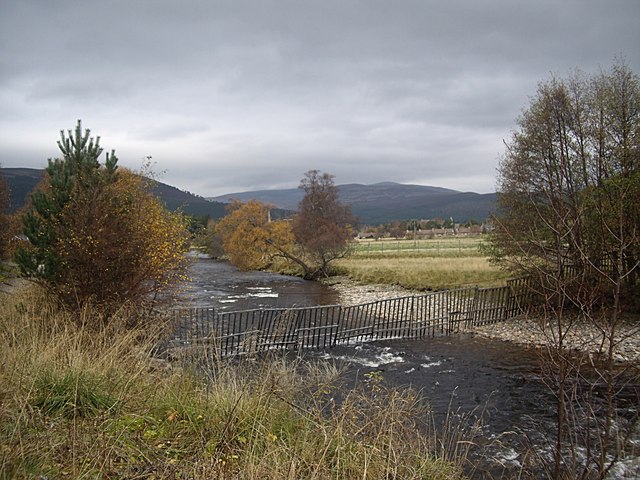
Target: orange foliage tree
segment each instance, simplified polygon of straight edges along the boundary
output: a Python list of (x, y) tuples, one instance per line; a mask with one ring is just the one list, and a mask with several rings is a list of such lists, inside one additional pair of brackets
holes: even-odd
[(148, 180), (128, 170), (119, 169), (117, 180), (107, 186), (97, 195), (79, 196), (66, 206), (62, 213), (62, 218), (66, 231), (58, 243), (59, 252), (73, 268), (67, 268), (64, 281), (57, 288), (67, 302), (76, 302), (77, 291), (82, 290), (81, 299), (91, 299), (100, 305), (127, 302), (137, 302), (156, 299), (158, 294), (165, 293), (185, 277), (186, 258), (184, 253), (188, 246), (185, 221), (180, 214), (167, 211), (159, 200), (150, 193)]
[(289, 222), (281, 220), (277, 221), (270, 221), (269, 212), (272, 207), (257, 201), (252, 200), (246, 203), (235, 201), (230, 204), (228, 208), (229, 213), (215, 225), (215, 233), (221, 237), (224, 251), (228, 256), (230, 261), (240, 269), (245, 270), (266, 268), (278, 257), (285, 257), (284, 252), (289, 252), (293, 247), (294, 238)]

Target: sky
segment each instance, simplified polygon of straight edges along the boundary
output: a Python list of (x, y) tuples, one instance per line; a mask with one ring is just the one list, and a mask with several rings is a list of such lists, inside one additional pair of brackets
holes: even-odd
[(485, 193), (494, 191), (496, 170), (507, 140), (541, 80), (568, 76), (578, 68), (590, 75), (609, 68), (619, 57), (640, 74), (640, 0), (281, 0), (83, 0), (0, 0), (0, 164), (4, 167), (45, 168), (48, 159), (60, 156), (56, 143), (62, 130), (73, 129), (78, 119), (98, 137), (107, 152), (114, 148), (122, 166), (140, 170), (148, 156), (159, 180), (205, 197), (250, 190), (296, 187), (306, 171), (315, 169), (335, 175), (336, 184), (394, 181)]

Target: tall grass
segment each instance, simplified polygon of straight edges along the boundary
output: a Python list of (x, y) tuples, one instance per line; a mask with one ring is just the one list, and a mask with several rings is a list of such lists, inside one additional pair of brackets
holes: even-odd
[(74, 317), (57, 310), (38, 292), (32, 289), (0, 300), (0, 478), (314, 478), (318, 479), (385, 478), (460, 478), (463, 457), (444, 449), (420, 422), (429, 417), (428, 407), (412, 389), (390, 389), (375, 381), (363, 382), (351, 389), (341, 388), (341, 372), (333, 364), (290, 361), (284, 358), (238, 361), (234, 364), (210, 361), (173, 363), (155, 358), (152, 352), (163, 329), (160, 318), (132, 330), (125, 328), (132, 313), (123, 308), (109, 328), (93, 329), (96, 314), (88, 309)]

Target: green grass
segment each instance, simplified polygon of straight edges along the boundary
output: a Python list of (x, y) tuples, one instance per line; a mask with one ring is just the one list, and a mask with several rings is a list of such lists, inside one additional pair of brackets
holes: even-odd
[(440, 239), (408, 240), (359, 241), (354, 244), (353, 252), (350, 256), (335, 263), (337, 273), (345, 275), (359, 282), (366, 283), (399, 285), (407, 288), (419, 290), (435, 290), (471, 286), (494, 286), (503, 284), (508, 275), (489, 262), (480, 249), (483, 239), (479, 237), (445, 237)]
[(90, 326), (96, 314), (86, 309), (79, 320), (52, 307), (40, 293), (29, 291), (0, 299), (0, 458), (0, 478), (240, 478), (244, 479), (289, 478), (344, 479), (414, 478), (459, 479), (465, 453), (454, 448), (442, 449), (442, 443), (429, 429), (430, 408), (413, 389), (386, 388), (379, 378), (368, 378), (337, 396), (342, 380), (340, 370), (330, 363), (293, 361), (278, 357), (260, 360), (245, 360), (232, 364), (211, 362), (199, 357), (170, 362), (159, 360), (151, 354), (161, 332), (159, 318), (136, 330), (125, 329), (128, 311), (121, 311), (119, 321), (106, 330), (98, 330)]
[(89, 372), (82, 370), (76, 371), (69, 369), (60, 374), (44, 368), (39, 371), (34, 384), (34, 393), (33, 406), (48, 415), (53, 416), (61, 415), (68, 418), (95, 416), (114, 407), (117, 403), (115, 399), (111, 397), (101, 378)]

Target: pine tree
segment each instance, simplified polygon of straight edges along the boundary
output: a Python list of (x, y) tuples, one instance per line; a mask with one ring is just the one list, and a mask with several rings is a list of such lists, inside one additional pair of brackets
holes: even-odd
[(90, 129), (83, 130), (79, 119), (74, 132), (69, 129), (67, 137), (64, 131), (59, 132), (61, 137), (57, 143), (63, 158), (49, 159), (44, 186), (31, 195), (31, 208), (23, 217), (23, 232), (30, 242), (30, 248), (20, 248), (17, 253), (17, 262), (23, 275), (41, 280), (53, 286), (63, 281), (64, 261), (56, 246), (60, 233), (65, 228), (63, 212), (74, 196), (91, 195), (104, 183), (112, 182), (116, 179), (117, 159), (114, 151), (106, 156), (105, 167), (101, 168), (98, 158), (104, 150), (99, 146), (100, 138), (90, 137)]

